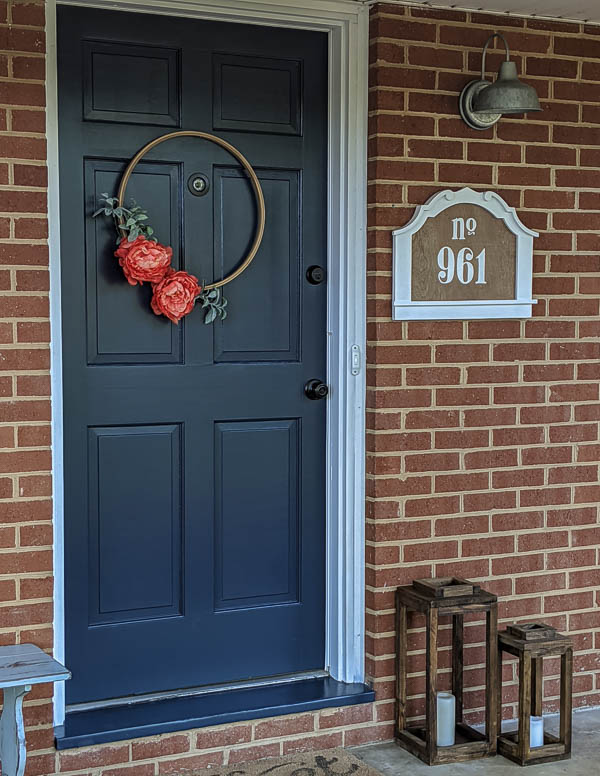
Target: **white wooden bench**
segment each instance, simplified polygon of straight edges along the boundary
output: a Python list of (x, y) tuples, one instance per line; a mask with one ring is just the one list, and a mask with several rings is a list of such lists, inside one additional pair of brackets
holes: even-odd
[(24, 697), (33, 684), (61, 681), (70, 678), (71, 674), (65, 667), (32, 644), (0, 647), (0, 687), (3, 691), (3, 709), (0, 718), (0, 758), (2, 776), (23, 776), (26, 758), (26, 747), (22, 705)]

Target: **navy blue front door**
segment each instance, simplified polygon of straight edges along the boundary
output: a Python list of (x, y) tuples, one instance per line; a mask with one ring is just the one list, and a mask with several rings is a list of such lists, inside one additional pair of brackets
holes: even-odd
[[(306, 399), (303, 388), (309, 378), (325, 378), (326, 285), (308, 282), (306, 268), (326, 264), (326, 183), (327, 39), (320, 33), (59, 6), (58, 17), (64, 412), (66, 661), (74, 675), (66, 689), (69, 704), (324, 668), (325, 402)], [(196, 309), (177, 326), (151, 313), (149, 286), (128, 286), (114, 256), (114, 233), (107, 219), (91, 219), (102, 191), (114, 193), (126, 162), (148, 141), (177, 128), (201, 130), (221, 136), (239, 148), (255, 167), (265, 195), (267, 216), (264, 241), (252, 267), (224, 290), (229, 300), (229, 318), (207, 327)], [(160, 241), (173, 246), (173, 264), (208, 282), (233, 270), (250, 244), (257, 216), (249, 182), (236, 161), (221, 148), (193, 137), (163, 142), (137, 166), (127, 193), (147, 209)], [(195, 197), (187, 183), (198, 172), (209, 180), (208, 194)]]

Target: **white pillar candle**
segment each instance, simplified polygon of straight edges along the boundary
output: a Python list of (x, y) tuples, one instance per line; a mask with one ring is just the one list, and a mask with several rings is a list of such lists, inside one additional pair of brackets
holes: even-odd
[(543, 716), (530, 716), (530, 748), (540, 747), (544, 745), (544, 735)]
[(455, 697), (449, 692), (437, 692), (437, 746), (441, 747), (454, 745), (455, 741)]

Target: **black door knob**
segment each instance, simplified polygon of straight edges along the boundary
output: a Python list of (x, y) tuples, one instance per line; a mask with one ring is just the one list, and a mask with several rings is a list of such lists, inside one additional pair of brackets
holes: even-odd
[(313, 400), (317, 400), (326, 398), (329, 392), (328, 386), (325, 383), (318, 379), (311, 379), (304, 385), (304, 392), (307, 398)]
[(321, 267), (317, 265), (312, 265), (306, 270), (306, 275), (308, 282), (314, 285), (317, 285), (321, 283), (325, 280), (325, 270)]

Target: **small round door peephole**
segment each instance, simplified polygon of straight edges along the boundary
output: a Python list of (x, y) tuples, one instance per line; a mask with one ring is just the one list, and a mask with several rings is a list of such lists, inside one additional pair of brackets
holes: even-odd
[(188, 188), (191, 193), (196, 196), (203, 196), (209, 191), (210, 185), (209, 179), (206, 175), (199, 173), (193, 173), (188, 180)]

